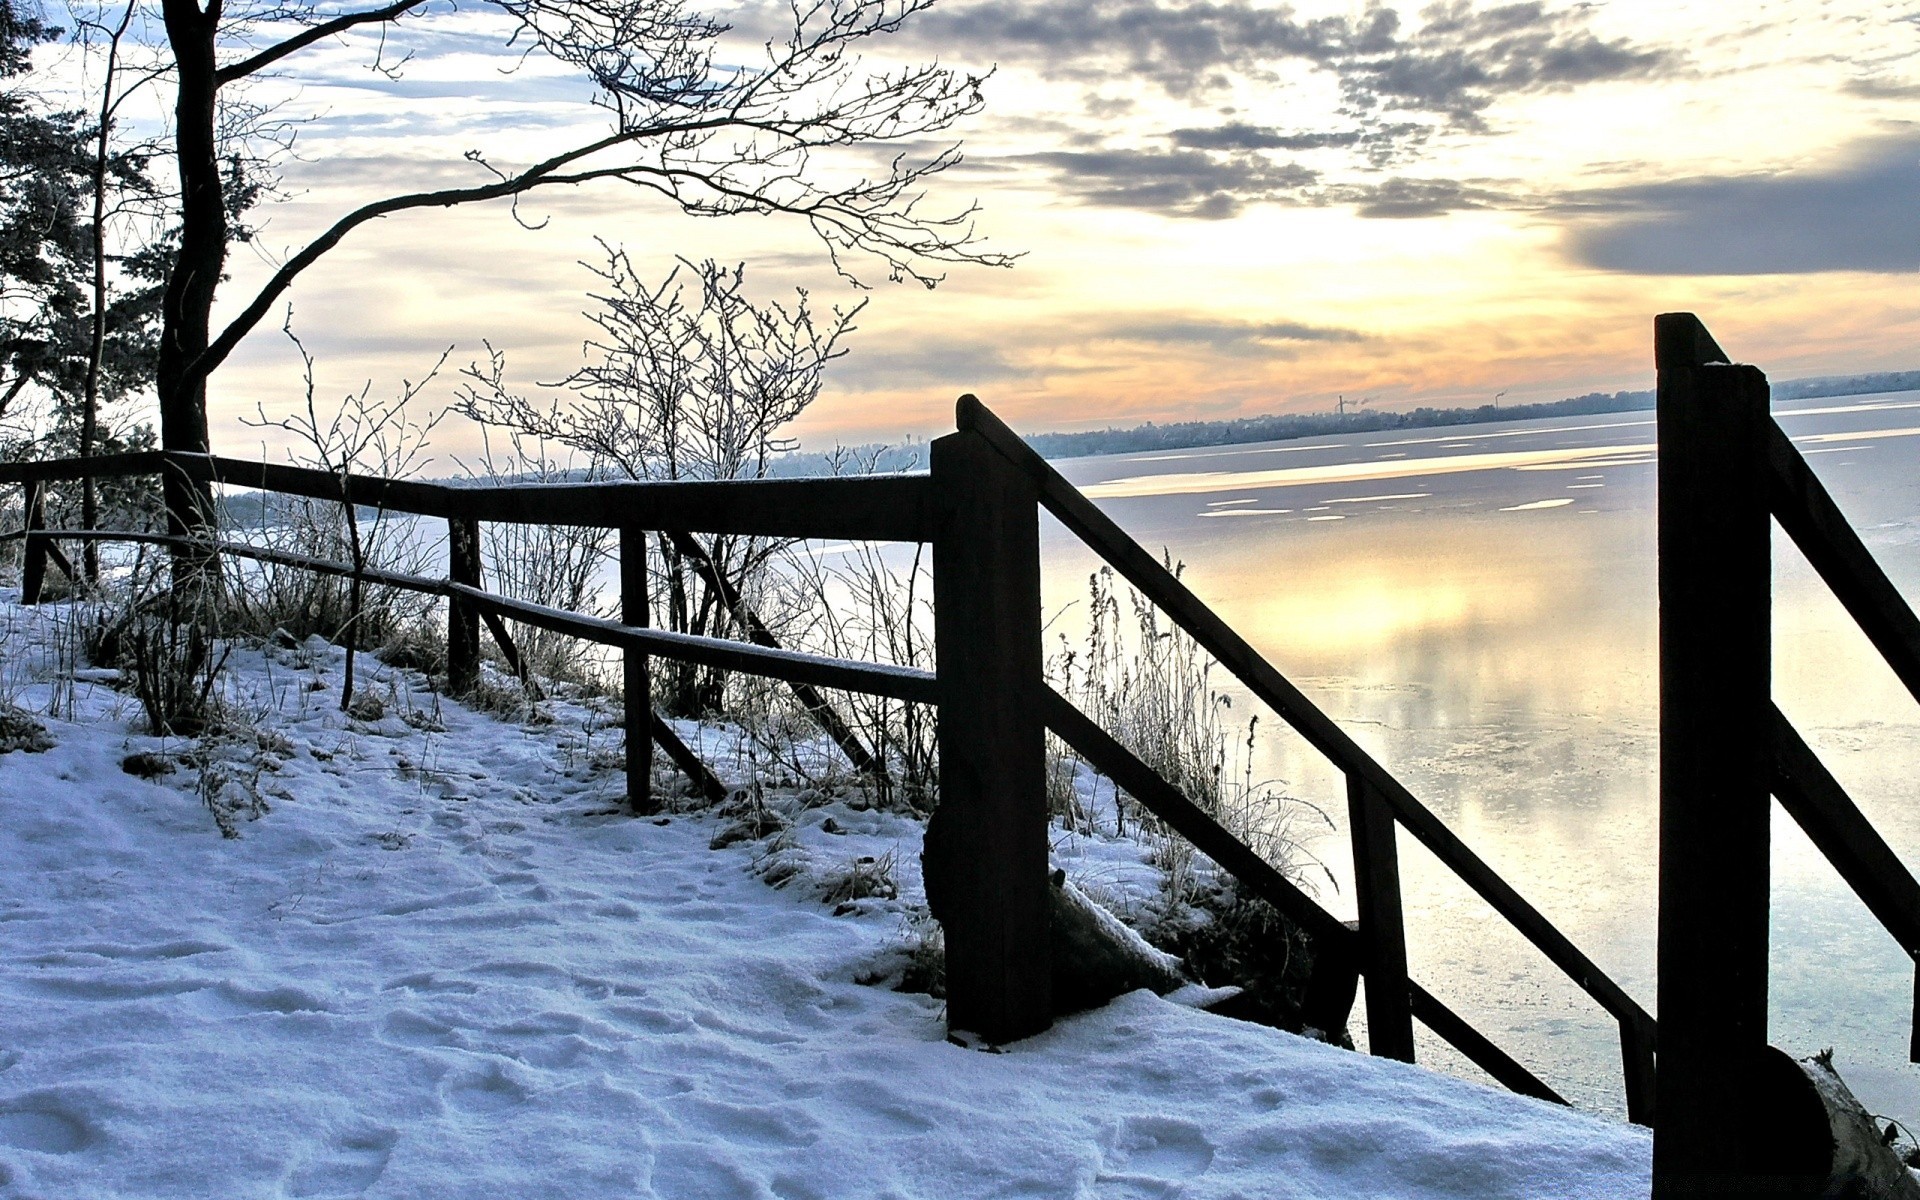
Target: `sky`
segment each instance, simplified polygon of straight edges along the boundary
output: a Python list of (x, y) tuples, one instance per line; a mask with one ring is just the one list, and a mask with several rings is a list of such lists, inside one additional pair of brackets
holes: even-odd
[[(582, 363), (598, 239), (625, 249), (644, 278), (664, 278), (678, 256), (746, 263), (749, 292), (777, 300), (805, 287), (817, 309), (866, 302), (818, 401), (796, 427), (809, 446), (939, 434), (959, 393), (973, 392), (1026, 432), (1332, 409), (1341, 400), (1384, 408), (1528, 401), (1651, 385), (1651, 317), (1676, 308), (1697, 311), (1733, 355), (1782, 378), (1920, 366), (1920, 2), (1848, 0), (1371, 5), (1200, 0), (942, 0), (870, 48), (869, 66), (932, 61), (989, 74), (982, 109), (950, 130), (965, 158), (929, 183), (928, 212), (976, 206), (984, 247), (1021, 256), (1011, 268), (955, 265), (932, 291), (851, 260), (864, 290), (842, 279), (805, 225), (775, 216), (690, 220), (659, 198), (619, 184), (543, 192), (508, 205), (404, 213), (356, 231), (291, 290), (292, 324), (316, 358), (319, 395), (393, 394), (453, 348), (423, 403), (447, 402), (463, 365), (498, 350), (516, 387), (537, 398)], [(472, 4), (435, 9), (390, 33), (379, 72), (371, 37), (332, 41), (303, 52), (252, 94), (306, 120), (255, 245), (238, 250), (223, 296), (230, 312), (283, 256), (349, 207), (384, 194), (480, 177), (469, 150), (505, 167), (605, 127), (584, 86), (565, 66), (503, 46), (497, 12)], [(284, 411), (301, 397), (298, 361), (275, 315), (216, 377), (211, 404), (216, 446), (241, 451), (262, 440), (239, 416)], [(777, 13), (750, 3), (707, 10), (751, 38)], [(451, 422), (435, 435), (448, 455), (471, 454), (475, 435)], [(921, 137), (883, 153), (935, 153), (942, 143)]]

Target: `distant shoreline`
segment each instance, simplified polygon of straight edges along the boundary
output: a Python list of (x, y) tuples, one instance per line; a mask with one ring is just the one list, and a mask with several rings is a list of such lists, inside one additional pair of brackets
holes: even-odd
[[(1194, 421), (1075, 432), (1047, 432), (1024, 436), (1024, 440), (1045, 458), (1054, 459), (1256, 443), (1321, 436), (1650, 410), (1654, 407), (1654, 391), (1597, 392), (1546, 403), (1450, 408), (1421, 407), (1404, 411), (1375, 410), (1340, 413), (1279, 414), (1215, 421)], [(1920, 390), (1920, 369), (1772, 382), (1772, 394), (1775, 401)], [(924, 443), (892, 446), (869, 445), (851, 453), (882, 471), (916, 470), (926, 467)], [(831, 455), (820, 452), (796, 452), (777, 461), (773, 473), (783, 476), (821, 474)]]

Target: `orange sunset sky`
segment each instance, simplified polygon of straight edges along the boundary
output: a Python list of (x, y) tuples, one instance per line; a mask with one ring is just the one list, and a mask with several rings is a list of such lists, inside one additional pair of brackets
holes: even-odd
[[(452, 345), (451, 368), (499, 348), (516, 383), (532, 394), (580, 363), (595, 236), (618, 244), (663, 277), (676, 254), (747, 262), (751, 291), (774, 298), (806, 286), (819, 306), (871, 300), (800, 433), (810, 446), (934, 434), (948, 425), (954, 395), (972, 390), (1025, 431), (1329, 409), (1340, 394), (1384, 407), (1524, 401), (1651, 385), (1650, 317), (1676, 307), (1699, 311), (1729, 349), (1779, 378), (1920, 366), (1920, 7), (1869, 0), (1381, 5), (1180, 0), (944, 0), (873, 50), (873, 63), (928, 60), (994, 71), (983, 112), (955, 130), (967, 160), (935, 181), (927, 204), (945, 210), (976, 203), (991, 248), (1025, 253), (1012, 270), (959, 267), (933, 292), (867, 272), (866, 294), (839, 280), (805, 228), (777, 218), (690, 221), (631, 188), (538, 193), (520, 205), (409, 213), (358, 231), (293, 288), (293, 325), (318, 357), (321, 394), (392, 393)], [(256, 251), (239, 248), (224, 296), (229, 311), (282, 255), (350, 205), (389, 192), (472, 179), (469, 148), (511, 164), (601, 120), (561, 69), (502, 49), (498, 17), (471, 6), (416, 23), (399, 83), (367, 69), (370, 41), (316, 47), (274, 88), (291, 112), (312, 113)], [(271, 320), (214, 379), (215, 447), (245, 453), (261, 439), (236, 419), (259, 402), (270, 415), (300, 400), (297, 361)], [(470, 453), (475, 435), (451, 422), (436, 437), (446, 455)], [(748, 4), (708, 10), (751, 31), (768, 13)], [(456, 382), (450, 369), (421, 402), (446, 403)]]

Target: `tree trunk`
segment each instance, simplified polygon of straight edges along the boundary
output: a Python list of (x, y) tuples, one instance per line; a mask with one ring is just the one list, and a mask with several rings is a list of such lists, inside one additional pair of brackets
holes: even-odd
[[(210, 450), (206, 404), (206, 369), (200, 361), (210, 341), (211, 307), (223, 269), (227, 239), (226, 208), (217, 151), (215, 38), (220, 12), (218, 0), (203, 12), (195, 0), (163, 0), (165, 23), (179, 74), (175, 116), (176, 157), (181, 188), (181, 230), (179, 251), (164, 296), (156, 383), (163, 449), (203, 454)], [(169, 532), (178, 535), (207, 534), (212, 526), (211, 486), (170, 471), (163, 477)], [(175, 569), (210, 570), (211, 556), (175, 553)]]

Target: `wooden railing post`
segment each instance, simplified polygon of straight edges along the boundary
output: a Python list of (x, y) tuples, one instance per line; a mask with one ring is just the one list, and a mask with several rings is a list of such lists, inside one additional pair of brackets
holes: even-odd
[(1406, 946), (1398, 864), (1395, 817), (1383, 798), (1357, 772), (1348, 774), (1348, 800), (1368, 1026), (1369, 1053), (1408, 1062), (1415, 1061)]
[(1000, 1044), (1045, 1030), (1053, 1019), (1044, 743), (1037, 488), (975, 431), (964, 430), (932, 442), (930, 460), (936, 518), (933, 546), (940, 797), (926, 834), (923, 862), (928, 902), (945, 933), (949, 1025)]
[[(647, 655), (629, 648), (623, 651), (623, 676), (626, 780), (629, 810), (636, 815), (654, 813), (657, 809), (651, 790), (653, 751), (652, 729), (653, 711)], [(622, 623), (643, 628), (650, 625), (646, 532), (637, 528), (623, 527), (619, 530), (619, 552)]]
[(1655, 1122), (1656, 1062), (1655, 1045), (1649, 1035), (1632, 1020), (1623, 1018), (1619, 1023), (1624, 1087), (1627, 1115), (1630, 1122), (1652, 1128)]
[(23, 541), (21, 604), (34, 605), (39, 604), (43, 590), (47, 559), (47, 544), (46, 539), (34, 536), (34, 531), (45, 528), (45, 484), (38, 480), (29, 480), (24, 485), (23, 510), (23, 527), (28, 532)]
[(1659, 1037), (1652, 1192), (1656, 1198), (1769, 1194), (1773, 1149), (1758, 1132), (1774, 1126), (1753, 1108), (1766, 1057), (1769, 894), (1770, 534), (1764, 463), (1769, 387), (1757, 368), (1712, 362), (1723, 357), (1691, 314), (1669, 314), (1657, 324), (1660, 712), (1660, 789), (1658, 967)]
[[(478, 683), (479, 653), (479, 620), (477, 608), (469, 602), (457, 596), (449, 600), (447, 644), (448, 682), (449, 692), (463, 694), (472, 690)], [(482, 578), (478, 521), (470, 517), (454, 516), (448, 518), (449, 578), (451, 582), (477, 588), (482, 587)]]

